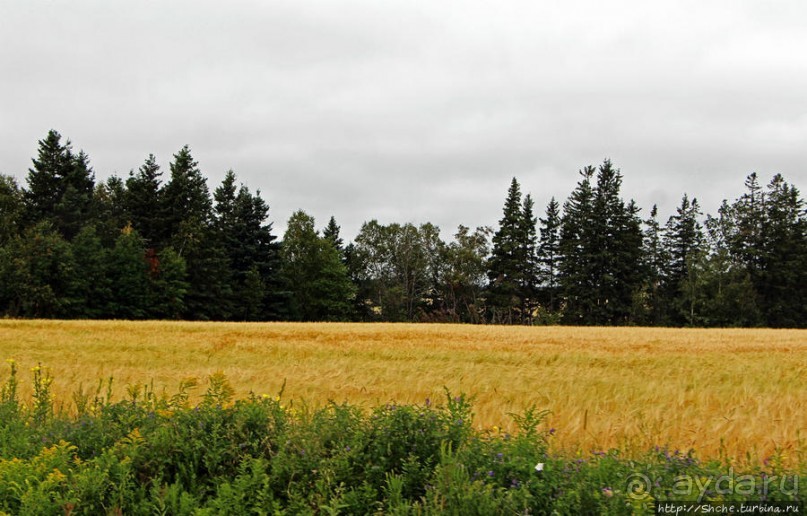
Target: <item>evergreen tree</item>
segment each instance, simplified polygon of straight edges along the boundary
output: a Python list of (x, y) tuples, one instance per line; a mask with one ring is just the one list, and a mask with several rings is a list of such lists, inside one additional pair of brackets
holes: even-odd
[(758, 181), (757, 173), (752, 173), (745, 180), (746, 192), (733, 204), (734, 229), (728, 245), (732, 255), (744, 265), (748, 272), (756, 288), (762, 286), (763, 259), (765, 243), (764, 239), (765, 209), (765, 195)]
[(525, 243), (525, 219), (522, 204), (520, 185), (517, 180), (513, 178), (508, 192), (503, 210), (503, 216), (499, 223), (499, 227), (492, 239), (492, 253), (488, 265), (489, 288), (488, 293), (488, 305), (492, 312), (492, 322), (509, 324), (522, 322), (523, 288), (526, 282), (525, 278), (529, 271), (528, 247)]
[(166, 209), (161, 182), (162, 173), (154, 155), (150, 153), (143, 165), (139, 168), (137, 173), (131, 172), (126, 182), (126, 207), (131, 219), (132, 226), (142, 235), (148, 248), (160, 248), (168, 242), (171, 235), (166, 232)]
[(532, 324), (534, 315), (538, 307), (539, 264), (537, 250), (538, 252), (537, 218), (534, 214), (534, 202), (528, 193), (523, 200), (520, 232), (522, 249), (521, 253), (524, 259), (522, 277), (519, 292), (519, 296), (521, 300), (520, 315), (523, 324)]
[(564, 215), (561, 221), (560, 242), (561, 265), (560, 274), (566, 305), (563, 317), (565, 322), (576, 324), (625, 324), (629, 322), (634, 311), (634, 300), (642, 281), (641, 259), (642, 255), (642, 234), (638, 208), (633, 201), (626, 204), (620, 195), (622, 174), (606, 159), (596, 171), (596, 185), (591, 184), (596, 170), (591, 166), (581, 171), (582, 178), (564, 206)]
[(641, 278), (641, 249), (642, 241), (641, 224), (637, 216), (639, 210), (632, 201), (627, 206), (620, 196), (622, 177), (620, 171), (612, 166), (611, 161), (607, 160), (598, 168), (597, 179), (592, 208), (588, 224), (591, 229), (589, 241), (585, 243), (589, 249), (592, 268), (589, 283), (593, 288), (592, 297), (592, 304), (589, 308), (589, 323), (602, 325), (607, 324), (623, 324), (628, 322), (633, 306), (633, 295), (638, 289)]
[(663, 231), (658, 220), (658, 211), (657, 206), (653, 205), (649, 218), (644, 221), (645, 227), (643, 242), (643, 261), (642, 268), (644, 272), (644, 279), (643, 286), (637, 294), (634, 311), (637, 322), (647, 325), (658, 326), (665, 324), (666, 311), (665, 300), (662, 290), (662, 284), (664, 272), (668, 260), (663, 242)]
[(147, 316), (149, 309), (149, 266), (146, 259), (145, 249), (145, 243), (138, 233), (131, 226), (127, 226), (121, 232), (109, 257), (110, 272), (113, 294), (110, 306), (110, 313), (113, 317), (123, 319), (141, 319)]
[(70, 239), (88, 222), (94, 186), (94, 177), (89, 165), (89, 158), (83, 151), (78, 154), (74, 154), (69, 140), (62, 144), (61, 135), (52, 129), (44, 139), (39, 141), (38, 156), (33, 162), (33, 168), (29, 169), (27, 178), (28, 188), (25, 193), (28, 220), (35, 223), (44, 220), (51, 221), (64, 237)]
[(54, 219), (57, 227), (68, 240), (73, 238), (82, 227), (91, 221), (91, 215), (93, 211), (94, 175), (89, 165), (89, 157), (82, 151), (73, 157), (71, 164), (62, 180), (63, 190), (54, 211)]
[(756, 275), (759, 279), (756, 287), (761, 294), (763, 307), (768, 325), (774, 327), (807, 327), (807, 294), (805, 287), (807, 283), (807, 217), (801, 197), (797, 188), (787, 183), (780, 174), (776, 174), (768, 185), (767, 189), (762, 228), (763, 242), (762, 253), (753, 253), (760, 257), (760, 270)]
[(75, 263), (73, 286), (73, 295), (77, 302), (70, 317), (97, 319), (106, 318), (114, 315), (109, 308), (113, 295), (113, 286), (110, 278), (113, 265), (110, 259), (110, 253), (104, 247), (101, 239), (93, 226), (85, 226), (71, 242), (72, 253)]
[(561, 258), (560, 251), (560, 229), (561, 223), (559, 203), (552, 197), (546, 208), (545, 218), (540, 219), (540, 239), (537, 253), (538, 257), (538, 275), (540, 298), (545, 314), (545, 320), (553, 321), (559, 309), (559, 271)]
[(193, 159), (189, 148), (186, 144), (174, 157), (174, 161), (170, 165), (171, 177), (165, 188), (163, 197), (166, 209), (166, 228), (170, 236), (173, 247), (182, 255), (186, 246), (192, 246), (202, 238), (212, 219), (212, 203), (206, 181), (198, 167), (198, 163)]
[(685, 193), (675, 215), (669, 218), (665, 229), (664, 244), (668, 260), (663, 281), (664, 291), (670, 311), (669, 320), (671, 324), (692, 326), (702, 324), (703, 293), (701, 273), (704, 255), (704, 239), (702, 229), (698, 219), (701, 214), (697, 199), (690, 201)]
[(254, 195), (243, 184), (237, 189), (235, 185), (235, 174), (229, 170), (221, 186), (214, 191), (217, 235), (226, 253), (232, 275), (233, 309), (233, 317), (240, 320), (262, 320), (279, 318), (283, 312), (279, 306), (283, 300), (280, 295), (281, 288), (279, 274), (280, 265), (279, 248), (275, 237), (271, 232), (271, 223), (266, 222), (269, 208), (258, 192)]
[(564, 204), (560, 230), (560, 254), (561, 258), (559, 270), (560, 283), (565, 305), (563, 309), (563, 321), (568, 324), (590, 324), (587, 317), (593, 303), (592, 298), (595, 286), (592, 281), (594, 267), (590, 244), (593, 240), (590, 218), (593, 209), (594, 193), (591, 181), (597, 169), (590, 166), (580, 170), (581, 179)]
[(213, 206), (205, 180), (186, 145), (176, 154), (170, 166), (171, 178), (165, 186), (163, 198), (166, 205), (166, 227), (170, 236), (170, 244), (186, 262), (188, 289), (185, 299), (185, 317), (190, 319), (213, 320), (223, 320), (231, 317), (233, 311), (230, 267), (227, 256), (213, 225)]
[(22, 229), (23, 222), (24, 208), (23, 192), (18, 186), (16, 181), (13, 177), (0, 174), (0, 247), (10, 240), (15, 236), (19, 235)]
[(185, 304), (184, 299), (188, 289), (186, 265), (184, 259), (170, 247), (161, 250), (158, 254), (152, 249), (147, 250), (146, 260), (148, 265), (149, 278), (148, 289), (148, 314), (149, 318), (166, 319), (180, 319), (185, 312)]
[(341, 256), (344, 252), (343, 240), (340, 236), (340, 226), (337, 225), (335, 218), (331, 216), (327, 225), (323, 231), (323, 237), (332, 243), (332, 244)]
[(112, 248), (122, 229), (129, 225), (131, 218), (127, 209), (126, 202), (127, 191), (124, 183), (117, 175), (112, 175), (104, 182), (97, 185), (94, 192), (93, 201), (93, 212), (92, 221), (98, 235), (105, 247)]
[(761, 315), (757, 303), (757, 296), (749, 275), (742, 263), (732, 257), (729, 246), (732, 237), (736, 232), (736, 216), (732, 207), (724, 199), (716, 217), (707, 214), (705, 226), (708, 252), (702, 272), (705, 297), (703, 312), (703, 320), (705, 325), (722, 327), (735, 326), (755, 326), (761, 322)]

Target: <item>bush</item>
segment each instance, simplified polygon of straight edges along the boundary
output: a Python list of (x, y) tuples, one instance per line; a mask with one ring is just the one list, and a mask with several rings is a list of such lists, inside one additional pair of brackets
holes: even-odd
[[(447, 393), (444, 406), (387, 404), (366, 413), (351, 405), (333, 403), (319, 408), (285, 406), (279, 397), (255, 396), (232, 402), (232, 390), (222, 374), (213, 374), (200, 404), (191, 407), (188, 392), (197, 381), (185, 379), (176, 395), (158, 397), (144, 385), (128, 388), (129, 400), (111, 403), (111, 379), (92, 396), (80, 390), (73, 398), (77, 409), (72, 417), (54, 409), (47, 372), (40, 367), (31, 404), (18, 400), (16, 364), (10, 363), (11, 374), (0, 390), (0, 514), (242, 514), (291, 513), (363, 514), (374, 513), (407, 514), (433, 513), (466, 514), (623, 514), (648, 511), (652, 502), (670, 499), (715, 500), (799, 500), (798, 483), (805, 485), (803, 465), (797, 473), (784, 471), (776, 458), (743, 476), (724, 463), (700, 463), (693, 454), (659, 448), (649, 451), (642, 461), (623, 459), (615, 449), (572, 458), (549, 455), (549, 433), (542, 428), (546, 413), (533, 408), (512, 416), (519, 430), (512, 436), (495, 430), (476, 431), (472, 425), (472, 404), (466, 396)], [(769, 482), (765, 492), (721, 491), (714, 486), (684, 496), (674, 490), (682, 478), (712, 479), (729, 473), (734, 484), (783, 477), (791, 482)]]

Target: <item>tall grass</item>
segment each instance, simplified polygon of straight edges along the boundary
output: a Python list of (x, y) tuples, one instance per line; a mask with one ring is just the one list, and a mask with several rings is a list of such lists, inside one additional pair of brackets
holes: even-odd
[[(440, 397), (444, 387), (473, 395), (477, 428), (501, 427), (504, 431), (514, 431), (509, 413), (519, 413), (531, 404), (550, 411), (546, 424), (556, 430), (550, 444), (556, 452), (572, 453), (615, 448), (641, 454), (657, 444), (687, 450), (693, 447), (700, 458), (758, 463), (775, 454), (794, 464), (805, 462), (804, 428), (807, 421), (807, 332), (794, 330), (719, 330), (620, 328), (514, 327), (384, 324), (251, 324), (144, 322), (0, 321), (0, 358), (15, 358), (18, 364), (46, 364), (56, 379), (51, 387), (56, 399), (69, 400), (77, 388), (94, 389), (99, 378), (112, 378), (122, 398), (128, 386), (150, 378), (154, 389), (175, 392), (180, 382), (224, 372), (238, 396), (276, 392), (285, 381), (285, 397), (317, 405), (343, 400), (368, 408), (389, 401), (419, 403)], [(24, 398), (32, 395), (24, 378), (21, 394)]]

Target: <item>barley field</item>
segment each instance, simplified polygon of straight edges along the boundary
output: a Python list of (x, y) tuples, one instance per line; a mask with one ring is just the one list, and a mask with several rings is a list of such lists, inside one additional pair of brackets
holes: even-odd
[[(30, 394), (31, 369), (40, 362), (54, 377), (53, 390), (56, 400), (69, 400), (77, 389), (95, 388), (100, 380), (112, 377), (115, 399), (126, 398), (127, 386), (151, 381), (157, 391), (176, 392), (180, 381), (193, 376), (203, 382), (208, 375), (222, 370), (242, 398), (250, 393), (276, 395), (285, 383), (283, 397), (288, 403), (318, 405), (329, 401), (349, 401), (368, 408), (389, 401), (405, 403), (443, 402), (444, 388), (474, 396), (475, 426), (506, 432), (513, 428), (509, 414), (533, 405), (551, 411), (544, 427), (555, 429), (550, 444), (557, 453), (574, 454), (617, 448), (627, 455), (644, 452), (657, 445), (684, 450), (695, 448), (697, 457), (755, 464), (776, 453), (788, 464), (805, 464), (807, 411), (807, 332), (795, 330), (724, 330), (633, 328), (520, 327), (408, 324), (349, 324), (32, 321), (2, 320), (0, 324), (0, 358), (14, 359), (22, 372), (23, 392)], [(8, 368), (0, 373), (0, 382), (8, 377)]]

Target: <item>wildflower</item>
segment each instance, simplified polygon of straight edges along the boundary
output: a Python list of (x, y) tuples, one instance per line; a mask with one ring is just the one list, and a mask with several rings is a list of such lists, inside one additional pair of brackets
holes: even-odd
[(13, 365), (15, 364), (15, 360), (12, 358), (10, 358), (6, 360), (6, 363), (10, 364), (8, 365)]
[(613, 490), (609, 487), (603, 487), (602, 490), (603, 495), (609, 498), (613, 496)]
[(535, 467), (536, 472), (541, 473), (544, 469), (544, 463), (538, 463)]
[(499, 433), (500, 430), (499, 427), (494, 425), (492, 429), (494, 433)]
[(550, 428), (549, 433), (549, 435), (554, 435), (556, 431), (556, 429), (554, 428)]
[(488, 476), (490, 477), (494, 477), (495, 474), (494, 471), (491, 470), (487, 472)]

